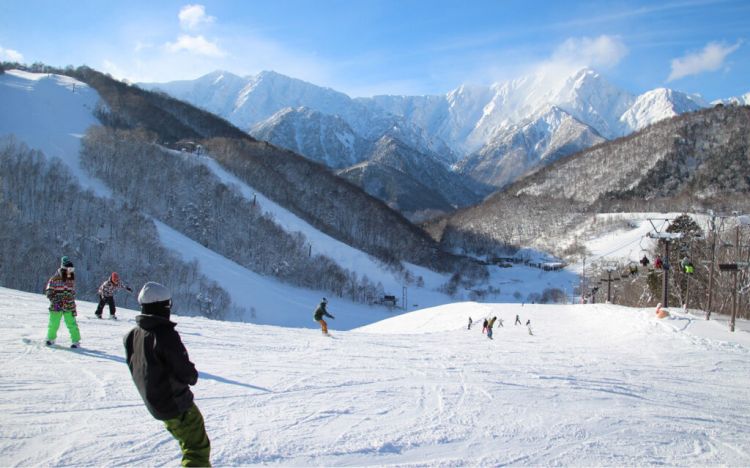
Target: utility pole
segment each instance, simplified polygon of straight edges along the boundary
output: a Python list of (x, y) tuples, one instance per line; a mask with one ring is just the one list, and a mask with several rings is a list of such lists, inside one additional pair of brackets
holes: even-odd
[(581, 279), (581, 283), (579, 287), (580, 291), (581, 301), (581, 303), (585, 303), (585, 295), (586, 287), (585, 272), (586, 256), (584, 251), (583, 258), (583, 263)]
[(607, 282), (607, 303), (611, 303), (611, 299), (612, 295), (611, 294), (612, 282), (615, 281), (619, 281), (618, 277), (614, 279), (612, 277), (612, 272), (613, 272), (615, 268), (613, 266), (609, 266), (605, 268), (608, 274), (607, 280), (603, 278), (599, 281), (603, 282)]
[(669, 271), (671, 267), (669, 260), (669, 244), (670, 246), (669, 240), (663, 239), (664, 250), (663, 261), (663, 265), (662, 270), (663, 270), (662, 293), (662, 304), (664, 308), (668, 308), (668, 285)]
[(711, 261), (709, 274), (708, 295), (706, 313), (706, 320), (710, 320), (712, 305), (714, 276), (715, 266), (716, 242), (717, 234), (715, 221), (716, 215), (711, 211), (710, 227), (712, 235)]

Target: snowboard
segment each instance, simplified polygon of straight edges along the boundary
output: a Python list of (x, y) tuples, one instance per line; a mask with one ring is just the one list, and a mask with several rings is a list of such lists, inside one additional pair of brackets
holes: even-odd
[(36, 346), (40, 348), (45, 348), (66, 350), (76, 352), (74, 351), (79, 351), (84, 349), (80, 345), (75, 348), (69, 347), (71, 345), (65, 346), (58, 344), (47, 345), (43, 339), (38, 341), (27, 338), (22, 338), (22, 342), (28, 345), (32, 345)]

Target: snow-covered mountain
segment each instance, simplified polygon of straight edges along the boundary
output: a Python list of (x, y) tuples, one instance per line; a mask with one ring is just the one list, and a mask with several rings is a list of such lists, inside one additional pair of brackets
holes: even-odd
[(750, 92), (743, 95), (729, 98), (715, 101), (711, 104), (717, 104), (722, 103), (720, 104), (746, 105), (750, 105)]
[(502, 126), (497, 128), (488, 141), (479, 151), (468, 156), (457, 164), (458, 171), (482, 182), (498, 187), (512, 182), (535, 167), (549, 164), (562, 157), (582, 150), (606, 140), (592, 128), (583, 123), (562, 109), (556, 106), (550, 106), (526, 121), (506, 127)]
[[(21, 164), (6, 170), (0, 181), (0, 213), (3, 219), (0, 235), (5, 240), (0, 246), (0, 284), (37, 291), (57, 266), (57, 260), (63, 253), (75, 258), (77, 278), (83, 288), (79, 298), (92, 298), (98, 285), (112, 270), (120, 271), (129, 282), (148, 279), (141, 275), (158, 275), (162, 282), (175, 281), (183, 266), (194, 280), (186, 281), (178, 297), (185, 303), (212, 287), (220, 289), (245, 316), (224, 316), (259, 323), (306, 327), (310, 308), (327, 292), (288, 283), (257, 271), (169, 219), (162, 214), (147, 211), (156, 203), (132, 203), (111, 178), (96, 177), (90, 159), (82, 157), (82, 140), (91, 127), (101, 124), (96, 115), (105, 101), (95, 88), (68, 76), (10, 70), (0, 76), (0, 147), (6, 164), (13, 157), (27, 162), (32, 172), (22, 171)], [(303, 258), (323, 256), (372, 285), (382, 284), (383, 294), (398, 294), (404, 289), (403, 272), (430, 286), (409, 291), (411, 301), (425, 305), (442, 303), (449, 297), (434, 290), (449, 278), (423, 267), (409, 265), (400, 273), (374, 258), (372, 254), (349, 245), (309, 217), (300, 216), (223, 166), (208, 153), (194, 154), (155, 147), (149, 162), (141, 166), (128, 157), (119, 158), (126, 166), (115, 171), (131, 180), (140, 180), (142, 184), (159, 187), (162, 197), (172, 199), (170, 211), (181, 213), (186, 196), (169, 192), (177, 185), (160, 177), (184, 179), (184, 175), (161, 173), (159, 158), (181, 164), (186, 172), (207, 176), (217, 184), (203, 199), (208, 206), (217, 206), (220, 194), (234, 193), (239, 197), (229, 205), (249, 204), (263, 217), (257, 221), (278, 226), (280, 237), (293, 236), (293, 242), (284, 245), (289, 252), (303, 244)], [(357, 201), (355, 190), (372, 203), (359, 205), (357, 209), (369, 218), (377, 217), (379, 202), (329, 174), (322, 184), (327, 194), (331, 191), (341, 192), (351, 204)], [(356, 311), (359, 322), (340, 325), (351, 327), (371, 322), (375, 317), (392, 315), (390, 310), (332, 297), (333, 306), (341, 300), (347, 310)], [(204, 232), (218, 226), (227, 238), (238, 223), (205, 217), (196, 208), (190, 215)], [(325, 216), (344, 215), (350, 223), (360, 222), (330, 195), (314, 202), (329, 209)], [(76, 207), (74, 211), (44, 188), (49, 185), (60, 188)], [(111, 219), (126, 219), (136, 216), (126, 227), (134, 232), (119, 231)], [(304, 159), (294, 155), (284, 162), (284, 171), (292, 173), (295, 159), (309, 165)], [(128, 172), (142, 170), (157, 178), (152, 184)], [(400, 221), (405, 230), (418, 231), (400, 216), (381, 207)], [(398, 230), (398, 223), (383, 222), (383, 232), (392, 233)], [(279, 266), (287, 265), (286, 252), (276, 248)], [(292, 191), (289, 197), (299, 209), (303, 196)], [(383, 233), (359, 223), (360, 229), (375, 237)], [(53, 184), (42, 178), (49, 163), (51, 177), (59, 177)], [(270, 152), (266, 165), (272, 165), (278, 156)], [(128, 151), (128, 141), (121, 141), (120, 154)], [(281, 306), (291, 313), (282, 317), (277, 311)], [(36, 156), (29, 150), (39, 150), (48, 157)], [(400, 243), (409, 236), (403, 232), (397, 235)], [(254, 152), (261, 152), (266, 145), (258, 143)], [(24, 259), (33, 254), (34, 266)], [(257, 164), (249, 157), (242, 164)], [(259, 237), (256, 244), (272, 241)], [(172, 255), (156, 256), (157, 250)], [(297, 191), (302, 183), (290, 184)], [(41, 213), (42, 206), (53, 212)], [(149, 265), (149, 256), (158, 265)], [(252, 285), (253, 294), (248, 294), (248, 285)], [(203, 190), (196, 184), (191, 191)], [(240, 237), (253, 236), (244, 231)]]
[(284, 108), (252, 128), (250, 132), (254, 137), (288, 149), (334, 169), (344, 168), (361, 162), (370, 143), (353, 130), (346, 121), (337, 115), (327, 114), (304, 107), (298, 108)]
[[(151, 88), (157, 88), (219, 114), (259, 138), (270, 136), (274, 144), (296, 151), (309, 158), (337, 167), (347, 161), (363, 162), (363, 156), (354, 156), (349, 143), (362, 139), (374, 143), (387, 133), (432, 159), (451, 165), (456, 170), (467, 168), (467, 174), (479, 181), (504, 185), (534, 168), (598, 142), (623, 136), (663, 119), (702, 108), (708, 105), (698, 97), (667, 89), (657, 89), (636, 96), (611, 84), (598, 72), (584, 67), (568, 75), (555, 70), (546, 70), (489, 86), (461, 86), (444, 95), (424, 96), (380, 96), (352, 99), (344, 94), (272, 72), (263, 72), (256, 76), (240, 78), (225, 72), (216, 72), (192, 81), (142, 85)], [(577, 123), (564, 125), (540, 123), (561, 118), (547, 116), (551, 107), (572, 117)], [(317, 113), (341, 119), (324, 125)], [(300, 107), (308, 108), (308, 112), (288, 111)], [(340, 130), (341, 120), (350, 128)], [(745, 96), (731, 102), (744, 102)], [(528, 143), (532, 126), (534, 135)]]
[(433, 213), (453, 211), (457, 207), (471, 205), (481, 200), (483, 192), (479, 185), (465, 176), (453, 172), (433, 158), (428, 158), (401, 140), (390, 135), (385, 135), (371, 146), (364, 162), (342, 170), (337, 173), (358, 185), (372, 195), (383, 200), (396, 210), (420, 217), (419, 213), (428, 210)]
[(695, 111), (708, 106), (701, 98), (664, 88), (658, 88), (638, 96), (625, 112), (619, 118), (623, 134), (639, 130), (661, 120), (688, 112)]

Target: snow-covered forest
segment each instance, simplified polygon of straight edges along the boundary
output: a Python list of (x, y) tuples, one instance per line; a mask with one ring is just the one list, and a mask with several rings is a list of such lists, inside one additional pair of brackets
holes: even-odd
[(0, 212), (4, 221), (0, 226), (0, 260), (0, 283), (7, 287), (42, 293), (48, 278), (57, 270), (61, 250), (67, 252), (76, 262), (79, 298), (93, 299), (100, 284), (111, 272), (112, 264), (125, 273), (125, 280), (132, 285), (142, 284), (150, 278), (160, 278), (174, 286), (175, 298), (186, 304), (186, 311), (219, 319), (232, 309), (230, 298), (217, 284), (201, 275), (197, 264), (184, 262), (162, 245), (152, 220), (119, 199), (104, 200), (81, 188), (67, 167), (59, 160), (50, 161), (42, 154), (11, 138), (0, 140)]

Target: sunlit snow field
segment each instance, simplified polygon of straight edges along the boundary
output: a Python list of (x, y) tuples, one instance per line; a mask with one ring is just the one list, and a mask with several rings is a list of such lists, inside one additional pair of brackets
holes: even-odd
[[(333, 321), (333, 338), (322, 337), (319, 331), (217, 321), (191, 317), (173, 317), (201, 377), (193, 389), (212, 441), (212, 462), (216, 465), (347, 466), (633, 465), (750, 466), (750, 333), (742, 320), (738, 332), (729, 333), (725, 319), (712, 320), (676, 313), (671, 319), (657, 320), (650, 309), (635, 309), (602, 304), (570, 306), (458, 303), (418, 311), (351, 331), (338, 331)], [(179, 465), (178, 443), (146, 412), (125, 365), (122, 337), (132, 326), (136, 312), (120, 309), (120, 322), (93, 319), (94, 304), (78, 302), (84, 350), (49, 349), (41, 345), (47, 325), (46, 299), (42, 296), (0, 288), (0, 376), (0, 466)], [(503, 319), (503, 327), (496, 326), (493, 341), (482, 334), (480, 322), (467, 331), (468, 316), (477, 321), (494, 314)], [(533, 333), (513, 322), (517, 313), (524, 324), (530, 319)], [(58, 343), (66, 347), (69, 338), (63, 325)]]

